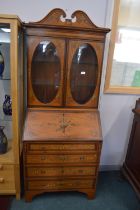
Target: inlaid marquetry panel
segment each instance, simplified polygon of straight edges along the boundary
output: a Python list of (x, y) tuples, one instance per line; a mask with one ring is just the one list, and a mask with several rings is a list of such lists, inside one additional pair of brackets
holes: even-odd
[(74, 112), (72, 111), (53, 111), (37, 110), (33, 111), (28, 111), (28, 112), (26, 120), (24, 133), (23, 140), (26, 140), (25, 141), (29, 139), (34, 141), (37, 140), (66, 140), (64, 139), (71, 140), (87, 140), (85, 141), (92, 140), (101, 140), (102, 138), (100, 126), (100, 119), (99, 114), (97, 110), (83, 112), (78, 110)]
[(50, 177), (55, 176), (53, 177), (60, 176), (77, 176), (82, 175), (80, 176), (84, 175), (89, 176), (93, 175), (92, 176), (96, 174), (96, 166), (88, 167), (78, 167), (80, 166), (74, 167), (41, 167), (37, 166), (39, 167), (27, 167), (26, 169), (26, 173), (27, 177)]
[(95, 181), (93, 180), (67, 180), (63, 181), (61, 180), (45, 181), (40, 181), (34, 180), (36, 181), (29, 181), (27, 182), (27, 186), (28, 190), (43, 190), (43, 189), (47, 190), (52, 189), (56, 190), (63, 189), (84, 188), (91, 188), (95, 185)]
[(26, 164), (31, 164), (38, 163), (42, 164), (57, 163), (74, 163), (72, 164), (79, 163), (93, 163), (97, 162), (98, 158), (98, 156), (95, 152), (95, 154), (90, 154), (86, 155), (80, 154), (82, 155), (77, 154), (79, 155), (58, 155), (52, 154), (54, 155), (26, 155), (26, 159), (25, 157)]
[(87, 150), (93, 150), (93, 151), (97, 150), (98, 146), (97, 144), (93, 143), (89, 143), (85, 144), (81, 143), (80, 144), (70, 143), (72, 144), (64, 143), (54, 144), (44, 143), (40, 144), (42, 143), (37, 144), (39, 143), (30, 143), (32, 144), (28, 144), (27, 151), (29, 151), (33, 153), (36, 153), (42, 151), (40, 152), (47, 151), (64, 151), (69, 150), (67, 151)]

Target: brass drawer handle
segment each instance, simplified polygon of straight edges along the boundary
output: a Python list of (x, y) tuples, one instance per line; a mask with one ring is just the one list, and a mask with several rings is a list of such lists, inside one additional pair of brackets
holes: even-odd
[(59, 186), (62, 187), (64, 186), (64, 183), (59, 183)]
[(71, 183), (68, 183), (69, 186), (73, 186), (75, 184)]
[(4, 169), (3, 168), (3, 165), (0, 165), (0, 170)]
[(42, 174), (46, 174), (46, 170), (41, 170), (40, 173)]
[(41, 174), (46, 174), (46, 170), (41, 170), (43, 169), (39, 170), (35, 169), (37, 170), (34, 170), (34, 174), (37, 175), (40, 173)]
[(45, 150), (46, 148), (43, 146), (41, 146), (41, 150)]
[(94, 156), (95, 160), (97, 157), (97, 155), (95, 153)]
[(54, 183), (50, 183), (46, 185), (42, 185), (43, 188), (51, 188), (56, 187), (56, 184)]
[(80, 156), (80, 160), (85, 160), (85, 156)]
[(0, 183), (4, 183), (4, 178), (0, 178)]
[(59, 150), (62, 150), (66, 148), (62, 145), (62, 146), (59, 147)]
[(96, 148), (95, 145), (90, 145), (91, 150), (92, 149), (95, 149)]
[(66, 159), (66, 157), (64, 156), (60, 156), (59, 158), (60, 160), (65, 161)]
[(38, 170), (34, 170), (34, 174), (36, 175), (40, 173), (39, 172)]
[(64, 173), (64, 169), (61, 169), (61, 173), (63, 174)]
[(46, 160), (46, 156), (41, 156), (41, 160)]

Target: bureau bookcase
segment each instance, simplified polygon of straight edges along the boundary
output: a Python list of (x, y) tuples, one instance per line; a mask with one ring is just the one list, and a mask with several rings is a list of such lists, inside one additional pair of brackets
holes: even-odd
[(40, 21), (36, 22), (24, 23), (25, 46), (27, 53), (27, 113), (25, 123), (23, 139), (23, 156), (25, 197), (26, 201), (31, 201), (34, 196), (45, 192), (60, 191), (77, 191), (86, 193), (89, 199), (93, 198), (95, 194), (102, 142), (101, 127), (98, 105), (99, 93), (103, 58), (105, 39), (106, 34), (111, 30), (104, 28), (100, 28), (93, 24), (86, 14), (81, 11), (77, 11), (72, 14), (71, 19), (67, 19), (64, 11), (60, 9), (54, 9), (44, 18)]

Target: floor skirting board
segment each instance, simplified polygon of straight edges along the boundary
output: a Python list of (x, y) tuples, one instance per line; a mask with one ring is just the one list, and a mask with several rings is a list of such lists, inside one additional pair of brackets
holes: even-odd
[(100, 171), (111, 171), (120, 170), (122, 166), (120, 165), (100, 165), (99, 170)]

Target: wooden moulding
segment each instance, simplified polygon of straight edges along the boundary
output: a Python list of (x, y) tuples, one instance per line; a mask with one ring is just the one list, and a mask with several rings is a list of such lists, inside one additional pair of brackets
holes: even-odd
[(66, 14), (62, 9), (57, 8), (53, 10), (47, 15), (42, 19), (40, 21), (34, 22), (25, 23), (24, 25), (27, 27), (27, 26), (32, 27), (54, 27), (55, 29), (58, 28), (62, 27), (63, 28), (79, 29), (86, 30), (95, 31), (107, 34), (110, 30), (111, 29), (105, 28), (97, 27), (90, 19), (87, 15), (87, 14), (82, 11), (78, 10), (74, 12), (71, 16), (71, 19), (67, 19)]
[(10, 23), (10, 21), (14, 20), (18, 20), (20, 23), (21, 25), (22, 22), (20, 18), (16, 15), (2, 14), (0, 14), (0, 20), (1, 18), (0, 22), (6, 23)]

